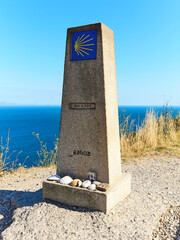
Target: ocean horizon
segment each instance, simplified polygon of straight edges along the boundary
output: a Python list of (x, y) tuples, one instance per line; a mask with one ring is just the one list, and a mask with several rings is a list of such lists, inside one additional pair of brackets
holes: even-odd
[[(18, 153), (18, 163), (23, 164), (27, 167), (38, 166), (38, 157), (37, 153), (40, 149), (40, 145), (37, 139), (32, 133), (38, 133), (42, 141), (47, 144), (48, 151), (54, 148), (54, 142), (59, 136), (60, 117), (61, 107), (59, 106), (0, 106), (0, 134), (2, 145), (6, 145), (6, 140), (9, 132), (10, 141), (9, 148), (9, 154), (11, 154), (10, 161), (15, 161)], [(140, 125), (144, 119), (147, 110), (153, 109), (159, 116), (162, 111), (163, 107), (161, 106), (118, 106), (118, 110), (119, 116), (130, 116), (130, 121), (133, 120), (134, 122), (134, 126), (138, 124)], [(177, 115), (180, 110), (180, 106), (170, 106), (172, 109), (172, 113), (174, 117)]]

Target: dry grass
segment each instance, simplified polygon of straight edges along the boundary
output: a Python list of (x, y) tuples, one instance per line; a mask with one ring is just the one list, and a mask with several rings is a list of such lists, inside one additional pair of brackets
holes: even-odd
[(127, 124), (125, 125), (126, 129), (121, 129), (120, 133), (121, 143), (121, 152), (123, 160), (127, 160), (133, 157), (137, 157), (148, 154), (169, 154), (173, 155), (180, 156), (180, 113), (175, 119), (172, 117), (172, 113), (170, 109), (166, 106), (165, 106), (160, 117), (159, 118), (154, 110), (147, 111), (145, 118), (141, 126), (136, 126), (136, 132), (131, 132), (127, 130)]
[(56, 169), (56, 165), (52, 165), (54, 164), (51, 165), (46, 167), (47, 166), (34, 167), (26, 168), (22, 166), (18, 167), (19, 168), (3, 171), (5, 172), (0, 172), (0, 181), (2, 176), (3, 178), (5, 175), (5, 177), (9, 176), (9, 177), (13, 175), (13, 176), (16, 175), (27, 174), (30, 172), (35, 171), (38, 173), (40, 170), (45, 169)]
[[(21, 167), (21, 164), (18, 164), (19, 156), (22, 152), (22, 151), (17, 152), (16, 150), (12, 151), (10, 155), (9, 150), (9, 146), (10, 140), (9, 133), (10, 135), (10, 131), (9, 129), (7, 138), (3, 143), (3, 139), (1, 136), (0, 143), (0, 176), (2, 176), (4, 172), (11, 171), (12, 171), (16, 168)], [(14, 152), (16, 155), (16, 157), (14, 161), (11, 161), (11, 157)], [(24, 161), (25, 162), (28, 157), (26, 157)]]

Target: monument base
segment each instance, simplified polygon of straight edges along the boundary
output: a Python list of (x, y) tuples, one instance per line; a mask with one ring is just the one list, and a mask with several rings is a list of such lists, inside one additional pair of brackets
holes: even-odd
[(129, 174), (122, 174), (122, 178), (121, 179), (116, 185), (112, 186), (110, 186), (108, 190), (105, 192), (100, 191), (96, 190), (97, 191), (91, 191), (84, 188), (73, 187), (68, 185), (63, 185), (61, 184), (48, 181), (44, 181), (43, 184), (43, 199), (48, 199), (60, 202), (66, 204), (74, 206), (84, 207), (87, 208), (101, 211), (105, 213), (108, 213), (110, 209), (118, 203), (118, 202), (123, 200), (126, 196), (130, 194), (131, 190), (131, 175)]

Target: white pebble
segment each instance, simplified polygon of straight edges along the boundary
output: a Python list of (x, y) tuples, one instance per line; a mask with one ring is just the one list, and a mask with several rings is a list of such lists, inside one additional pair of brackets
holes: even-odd
[(101, 182), (97, 181), (93, 181), (93, 184), (97, 185), (96, 186), (101, 184)]
[(70, 176), (66, 176), (60, 179), (60, 181), (61, 184), (67, 184), (67, 185), (71, 183), (73, 180)]
[(46, 179), (49, 181), (58, 181), (62, 178), (58, 175), (53, 175), (49, 177)]
[(83, 182), (82, 185), (83, 188), (87, 188), (91, 185), (91, 181), (89, 180), (87, 180)]
[(95, 184), (91, 184), (88, 188), (88, 190), (94, 191), (96, 189), (96, 185)]

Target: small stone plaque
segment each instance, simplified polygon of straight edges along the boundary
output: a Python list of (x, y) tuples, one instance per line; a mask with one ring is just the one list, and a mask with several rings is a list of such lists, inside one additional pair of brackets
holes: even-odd
[(102, 184), (97, 185), (97, 190), (103, 191), (107, 191), (109, 187), (109, 184), (105, 183), (100, 183)]
[(70, 103), (70, 109), (80, 110), (87, 109), (95, 109), (96, 108), (96, 104), (94, 103)]

